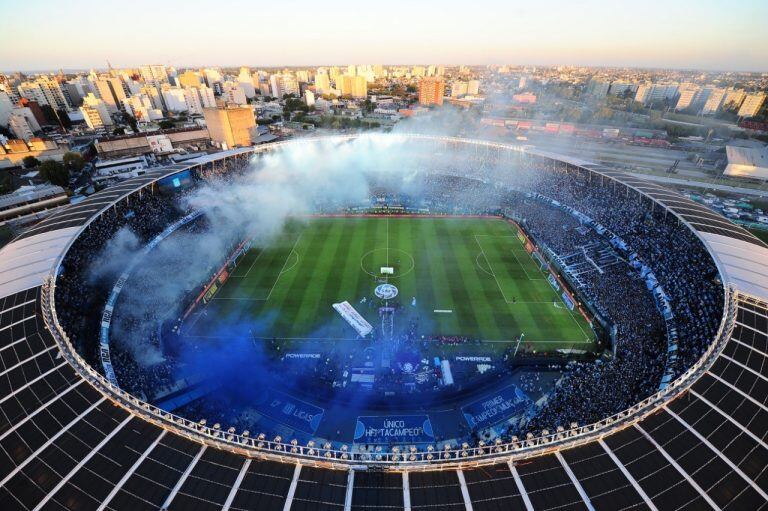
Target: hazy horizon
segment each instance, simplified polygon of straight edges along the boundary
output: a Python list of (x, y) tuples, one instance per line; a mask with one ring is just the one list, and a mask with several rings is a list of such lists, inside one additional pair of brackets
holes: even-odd
[(329, 9), (304, 0), (286, 0), (277, 4), (254, 4), (239, 0), (221, 4), (192, 4), (174, 0), (162, 3), (139, 0), (117, 10), (111, 2), (84, 0), (63, 3), (50, 0), (0, 0), (4, 13), (0, 23), (0, 70), (13, 71), (85, 70), (105, 67), (108, 60), (116, 69), (154, 63), (183, 67), (218, 66), (282, 67), (344, 65), (351, 63), (475, 65), (501, 64), (550, 66), (554, 65), (748, 72), (768, 72), (768, 34), (763, 25), (768, 16), (768, 2), (757, 0), (678, 0), (674, 2), (650, 0), (642, 5), (617, 6), (615, 1), (589, 0), (577, 4), (563, 0), (545, 0), (535, 3), (480, 0), (470, 5), (456, 2), (420, 3), (393, 0), (384, 7), (342, 0)]

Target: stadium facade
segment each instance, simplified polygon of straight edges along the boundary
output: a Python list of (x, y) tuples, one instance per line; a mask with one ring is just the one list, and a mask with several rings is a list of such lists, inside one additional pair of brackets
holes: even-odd
[[(171, 415), (121, 390), (88, 364), (73, 347), (58, 320), (55, 299), (57, 272), (66, 253), (78, 236), (87, 236), (90, 223), (121, 201), (138, 200), (157, 181), (190, 170), (201, 171), (290, 144), (314, 143), (309, 139), (223, 152), (157, 170), (107, 189), (46, 219), (0, 251), (0, 350), (2, 357), (0, 490), (4, 509), (422, 509), (438, 506), (448, 509), (617, 509), (633, 507), (651, 509), (757, 509), (768, 504), (768, 444), (768, 247), (746, 231), (707, 209), (663, 187), (602, 166), (538, 151), (527, 152), (576, 170), (628, 194), (641, 194), (666, 214), (674, 216), (702, 240), (718, 269), (725, 293), (720, 329), (703, 356), (672, 383), (633, 407), (598, 422), (489, 445), (436, 446), (424, 450), (399, 447), (364, 453), (228, 431)], [(521, 151), (525, 149), (491, 142), (419, 135), (400, 136), (443, 146), (465, 146), (475, 150)]]

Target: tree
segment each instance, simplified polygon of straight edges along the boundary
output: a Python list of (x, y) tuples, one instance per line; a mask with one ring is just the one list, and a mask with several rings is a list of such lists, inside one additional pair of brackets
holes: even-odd
[(175, 127), (175, 123), (173, 121), (167, 120), (163, 120), (159, 122), (159, 125), (160, 129), (172, 129)]
[(41, 177), (53, 184), (64, 187), (68, 186), (69, 182), (69, 171), (63, 163), (52, 160), (45, 160), (40, 165), (39, 169)]
[(118, 127), (114, 129), (112, 134), (115, 136), (125, 135), (125, 128), (122, 127)]
[(68, 152), (63, 155), (63, 163), (67, 170), (71, 172), (78, 172), (82, 170), (85, 165), (84, 159), (80, 153), (72, 152)]
[(31, 168), (35, 167), (40, 164), (40, 161), (35, 157), (30, 155), (23, 158), (23, 160), (22, 160), (24, 168)]

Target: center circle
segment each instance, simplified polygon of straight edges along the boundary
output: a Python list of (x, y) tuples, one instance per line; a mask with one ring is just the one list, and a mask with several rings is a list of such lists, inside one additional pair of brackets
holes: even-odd
[(389, 300), (395, 298), (398, 294), (398, 289), (393, 285), (388, 283), (377, 285), (374, 291), (377, 297), (385, 300)]
[[(395, 279), (403, 276), (413, 271), (415, 264), (414, 258), (408, 252), (395, 248), (379, 248), (366, 252), (361, 258), (361, 269), (366, 273), (376, 278)], [(388, 274), (382, 273), (382, 268), (392, 268), (394, 273)]]

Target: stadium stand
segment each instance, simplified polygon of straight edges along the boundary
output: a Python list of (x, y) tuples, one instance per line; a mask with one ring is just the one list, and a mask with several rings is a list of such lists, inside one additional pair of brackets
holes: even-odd
[[(715, 316), (703, 325), (690, 324), (684, 335), (707, 344), (688, 346), (675, 383), (617, 414), (574, 428), (486, 446), (454, 447), (408, 457), (398, 452), (366, 457), (349, 452), (245, 438), (167, 415), (113, 387), (78, 354), (55, 320), (69, 321), (58, 297), (56, 269), (63, 255), (85, 237), (96, 218), (116, 215), (121, 202), (135, 199), (160, 178), (199, 166), (210, 172), (224, 172), (231, 161), (248, 157), (248, 152), (239, 149), (155, 171), (103, 191), (47, 219), (0, 251), (0, 499), (3, 509), (340, 509), (575, 509), (761, 509), (768, 503), (768, 280), (765, 276), (768, 248), (744, 230), (669, 190), (612, 170), (544, 153), (534, 155), (566, 168), (587, 180), (603, 180), (652, 205), (651, 223), (670, 217), (681, 220), (661, 229), (688, 243), (675, 253), (644, 244), (647, 234), (640, 225), (623, 226), (614, 203), (601, 205), (588, 189), (585, 196), (569, 197), (611, 229), (632, 240), (640, 253), (663, 263), (667, 279), (679, 279), (684, 268), (667, 258), (703, 246), (709, 259), (695, 259), (687, 270), (698, 271), (714, 264), (725, 292), (718, 305), (689, 303), (683, 295), (675, 299), (682, 309)], [(413, 135), (414, 140), (446, 147), (465, 146), (496, 151), (513, 151), (501, 144)], [(717, 288), (703, 289), (714, 300)], [(75, 306), (81, 305), (72, 294), (65, 296)], [(158, 226), (147, 226), (147, 236)]]

